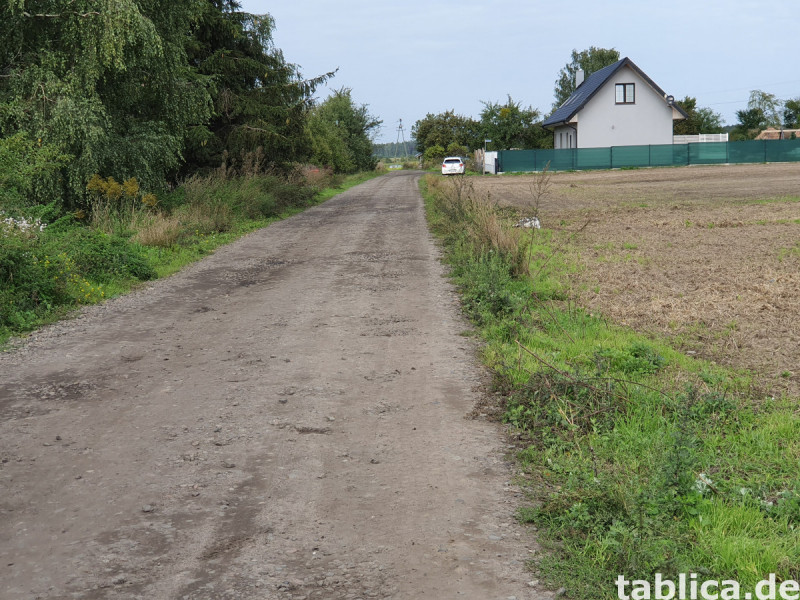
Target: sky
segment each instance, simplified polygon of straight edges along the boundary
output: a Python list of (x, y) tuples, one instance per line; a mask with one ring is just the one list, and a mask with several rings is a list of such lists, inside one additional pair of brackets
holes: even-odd
[(337, 75), (314, 95), (322, 102), (333, 89), (351, 88), (354, 101), (384, 122), (374, 140), (379, 143), (410, 139), (413, 124), (427, 115), (453, 110), (458, 114), (479, 119), (484, 102), (504, 102), (509, 94), (515, 102), (538, 109), (544, 116), (551, 112), (558, 73), (571, 59), (571, 51), (597, 47), (615, 49), (638, 65), (659, 87), (676, 98), (696, 97), (698, 107), (707, 107), (721, 114), (726, 124), (736, 124), (736, 111), (745, 108), (751, 90), (758, 89), (785, 99), (800, 97), (800, 71), (797, 60), (800, 49), (800, 12), (797, 0), (566, 0), (502, 0), (437, 0), (394, 2), (355, 0), (240, 0), (243, 12), (271, 14), (275, 21), (274, 41), (288, 62), (298, 65), (306, 78), (338, 69)]

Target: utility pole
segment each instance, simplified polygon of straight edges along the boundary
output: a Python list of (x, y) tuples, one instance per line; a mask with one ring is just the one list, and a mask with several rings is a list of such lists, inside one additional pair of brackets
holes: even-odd
[(402, 158), (407, 158), (408, 154), (407, 147), (404, 135), (404, 130), (402, 118), (399, 120), (399, 124), (397, 130), (397, 136), (395, 145), (398, 146), (402, 138), (403, 150)]

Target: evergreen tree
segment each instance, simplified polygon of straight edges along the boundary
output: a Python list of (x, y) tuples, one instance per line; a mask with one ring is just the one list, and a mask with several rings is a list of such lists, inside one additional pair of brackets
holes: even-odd
[(311, 145), (306, 128), (306, 118), (312, 102), (312, 94), (317, 87), (333, 76), (332, 72), (310, 79), (303, 79), (298, 66), (287, 62), (273, 41), (274, 21), (269, 14), (255, 15), (239, 11), (240, 3), (236, 0), (206, 0), (186, 44), (189, 63), (200, 75), (212, 80), (213, 116), (208, 123), (192, 130), (187, 146), (187, 169), (218, 166), (225, 158), (234, 166), (238, 166), (249, 154), (251, 159), (258, 148), (259, 168), (307, 160), (311, 154)]

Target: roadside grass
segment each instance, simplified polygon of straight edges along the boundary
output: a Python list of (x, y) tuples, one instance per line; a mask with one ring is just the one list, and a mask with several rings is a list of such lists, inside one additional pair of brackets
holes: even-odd
[(319, 175), (311, 181), (291, 181), (273, 176), (232, 177), (215, 175), (193, 179), (160, 198), (130, 194), (119, 193), (125, 184), (109, 192), (108, 182), (100, 179), (94, 182), (96, 190), (90, 213), (62, 214), (57, 205), (25, 207), (0, 207), (0, 343), (65, 317), (74, 309), (125, 293), (147, 281), (168, 276), (244, 235), (320, 203), (381, 173), (374, 172), (346, 176)]
[[(676, 581), (680, 573), (697, 573), (700, 579), (731, 579), (748, 588), (775, 572), (778, 581), (800, 579), (800, 417), (796, 398), (766, 398), (752, 372), (729, 369), (679, 353), (665, 340), (642, 335), (576, 305), (566, 275), (578, 265), (570, 240), (576, 232), (511, 229), (511, 223), (522, 215), (494, 208), (488, 198), (478, 198), (465, 182), (428, 176), (422, 181), (429, 222), (441, 241), (464, 307), (483, 339), (483, 360), (493, 373), (493, 386), (504, 402), (503, 419), (521, 441), (515, 455), (517, 480), (529, 497), (518, 518), (538, 528), (538, 536), (547, 551), (530, 565), (546, 585), (566, 588), (568, 598), (594, 600), (617, 598), (616, 576), (653, 582), (657, 573)], [(494, 229), (505, 229), (517, 246), (495, 243), (504, 236)], [(495, 222), (486, 217), (487, 206), (496, 214)]]

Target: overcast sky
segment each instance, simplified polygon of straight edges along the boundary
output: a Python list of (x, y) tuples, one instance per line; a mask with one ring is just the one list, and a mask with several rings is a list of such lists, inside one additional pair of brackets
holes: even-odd
[(666, 92), (680, 99), (688, 95), (698, 98), (698, 105), (721, 113), (727, 124), (736, 124), (735, 111), (746, 107), (750, 90), (761, 89), (783, 99), (800, 97), (800, 3), (796, 0), (604, 0), (541, 1), (439, 0), (388, 2), (357, 0), (242, 0), (242, 11), (271, 14), (276, 22), (275, 41), (287, 60), (300, 66), (303, 75), (309, 77), (340, 69), (328, 86), (317, 91), (317, 98), (324, 99), (332, 89), (351, 88), (354, 100), (384, 122), (376, 142), (394, 142), (397, 138), (400, 118), (408, 141), (412, 125), (427, 114), (454, 109), (458, 114), (478, 118), (484, 101), (505, 101), (507, 95), (546, 114), (551, 111), (558, 72), (570, 61), (572, 49), (583, 50), (593, 46), (617, 49), (622, 57), (628, 56)]

